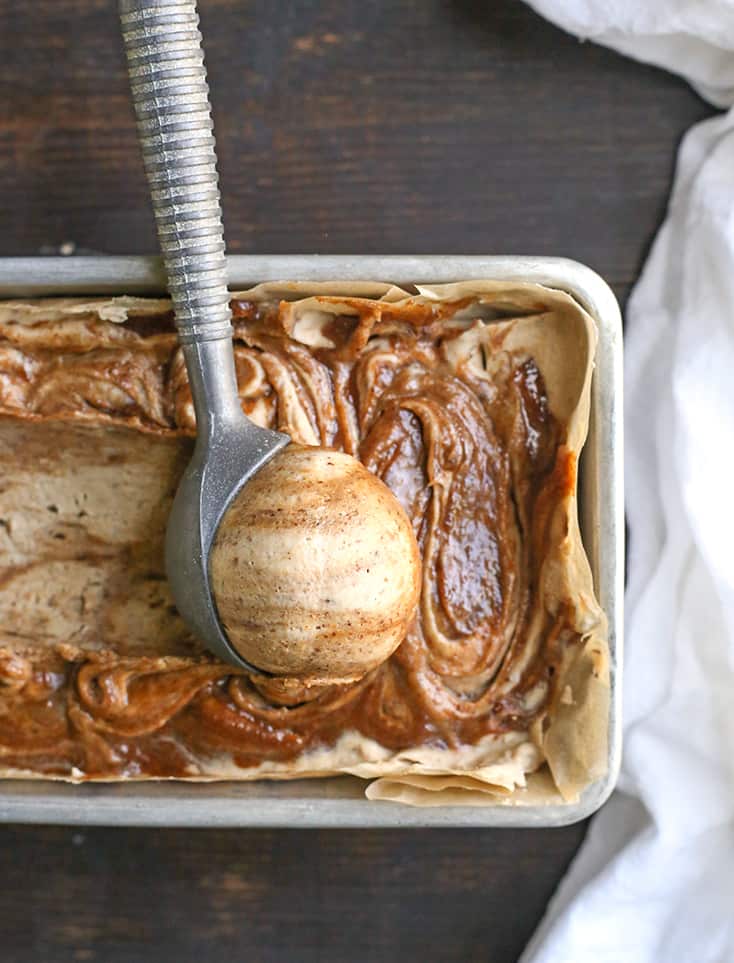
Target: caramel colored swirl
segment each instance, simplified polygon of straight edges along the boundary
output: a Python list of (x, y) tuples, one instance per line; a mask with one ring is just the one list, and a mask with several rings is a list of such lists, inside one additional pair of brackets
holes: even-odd
[[(355, 731), (389, 749), (473, 744), (488, 734), (527, 729), (545, 711), (554, 694), (553, 679), (565, 649), (579, 640), (573, 613), (565, 600), (544, 597), (543, 568), (555, 539), (553, 512), (575, 487), (575, 460), (548, 405), (543, 379), (535, 361), (504, 346), (512, 321), (486, 325), (471, 318), (471, 305), (319, 298), (312, 315), (294, 317), (292, 305), (235, 301), (235, 353), (242, 407), (256, 422), (288, 432), (295, 442), (340, 448), (355, 455), (393, 490), (412, 522), (424, 564), (419, 614), (394, 656), (355, 685), (315, 686), (242, 674), (209, 659), (200, 648), (185, 656), (179, 643), (158, 658), (120, 653), (102, 633), (94, 645), (21, 646), (0, 636), (0, 762), (7, 767), (80, 777), (198, 775), (208, 761), (225, 756), (241, 768), (291, 760), (308, 750), (333, 745), (344, 732)], [(167, 314), (132, 316), (124, 326), (96, 319), (0, 326), (0, 414), (20, 420), (118, 426), (170, 438), (193, 434), (195, 423), (186, 373)], [(145, 555), (150, 579), (160, 579), (160, 524)], [(183, 638), (182, 631), (161, 602), (155, 610)], [(73, 559), (88, 558), (90, 550), (78, 536)], [(2, 578), (18, 574), (6, 566)]]

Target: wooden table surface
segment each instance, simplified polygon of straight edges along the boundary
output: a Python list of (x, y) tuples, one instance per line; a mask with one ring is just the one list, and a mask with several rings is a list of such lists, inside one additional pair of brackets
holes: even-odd
[[(624, 300), (664, 209), (677, 141), (684, 129), (708, 111), (680, 81), (564, 35), (535, 16), (518, 0), (200, 0), (218, 139), (226, 230), (231, 253), (521, 253), (565, 255), (585, 261), (606, 277)], [(3, 959), (121, 961), (227, 959), (261, 961), (515, 961), (586, 830), (580, 826), (544, 831), (183, 831), (10, 827), (0, 828), (0, 955)], [(156, 247), (130, 107), (113, 0), (42, 0), (25, 4), (0, 2), (0, 255), (77, 251), (147, 253)]]

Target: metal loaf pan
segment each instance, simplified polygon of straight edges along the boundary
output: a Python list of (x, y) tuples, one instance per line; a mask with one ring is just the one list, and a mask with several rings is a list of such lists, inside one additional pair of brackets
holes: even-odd
[[(274, 782), (189, 784), (175, 781), (76, 786), (48, 781), (0, 781), (0, 822), (159, 826), (392, 827), (429, 827), (560, 826), (582, 819), (597, 809), (612, 791), (619, 768), (621, 732), (620, 726), (624, 531), (623, 509), (622, 336), (619, 306), (605, 282), (589, 268), (567, 259), (515, 256), (286, 256), (235, 256), (228, 259), (230, 286), (239, 290), (267, 280), (338, 281), (375, 280), (403, 285), (482, 279), (535, 282), (566, 291), (582, 304), (595, 320), (600, 333), (593, 379), (590, 428), (580, 467), (580, 521), (598, 595), (609, 621), (612, 693), (607, 776), (587, 789), (578, 803), (538, 806), (506, 805), (415, 808), (399, 804), (366, 801), (363, 781), (350, 777)], [(0, 298), (110, 294), (159, 294), (166, 288), (159, 259), (133, 256), (0, 258)]]

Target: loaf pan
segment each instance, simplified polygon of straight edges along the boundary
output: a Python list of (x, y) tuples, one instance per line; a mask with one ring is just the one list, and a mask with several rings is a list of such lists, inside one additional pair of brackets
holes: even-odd
[[(617, 302), (605, 282), (589, 268), (568, 259), (516, 256), (377, 256), (259, 255), (228, 258), (229, 286), (242, 290), (264, 281), (389, 281), (409, 289), (411, 285), (483, 279), (534, 282), (569, 293), (590, 313), (598, 327), (599, 335), (593, 376), (589, 433), (579, 467), (579, 507), (582, 536), (589, 557), (598, 598), (608, 618), (611, 665), (611, 712), (606, 776), (587, 788), (578, 802), (566, 804), (461, 806), (421, 808), (364, 799), (364, 781), (345, 777), (276, 782), (191, 784), (177, 781), (74, 785), (40, 780), (0, 781), (0, 822), (143, 826), (383, 827), (542, 827), (566, 825), (586, 817), (598, 808), (612, 791), (619, 770), (624, 550), (621, 321)], [(166, 288), (159, 259), (135, 256), (0, 258), (0, 298), (113, 294), (159, 294)]]

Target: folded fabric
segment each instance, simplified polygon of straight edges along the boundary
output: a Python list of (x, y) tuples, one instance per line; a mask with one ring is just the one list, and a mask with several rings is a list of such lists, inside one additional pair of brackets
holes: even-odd
[[(624, 758), (619, 790), (593, 822), (588, 837), (523, 957), (524, 963), (599, 961), (704, 963), (734, 959), (734, 592), (732, 480), (734, 476), (734, 110), (695, 126), (683, 141), (667, 217), (626, 310), (626, 460), (627, 511), (630, 529), (624, 693)], [(713, 0), (634, 2), (630, 0), (536, 0), (531, 5), (566, 29), (682, 74), (716, 104), (734, 102), (734, 4)]]
[(659, 66), (681, 75), (705, 98), (720, 107), (727, 107), (734, 103), (734, 60), (731, 53), (734, 42), (734, 4), (728, 0), (594, 0), (525, 0), (539, 13), (575, 35), (602, 44), (643, 62)]

